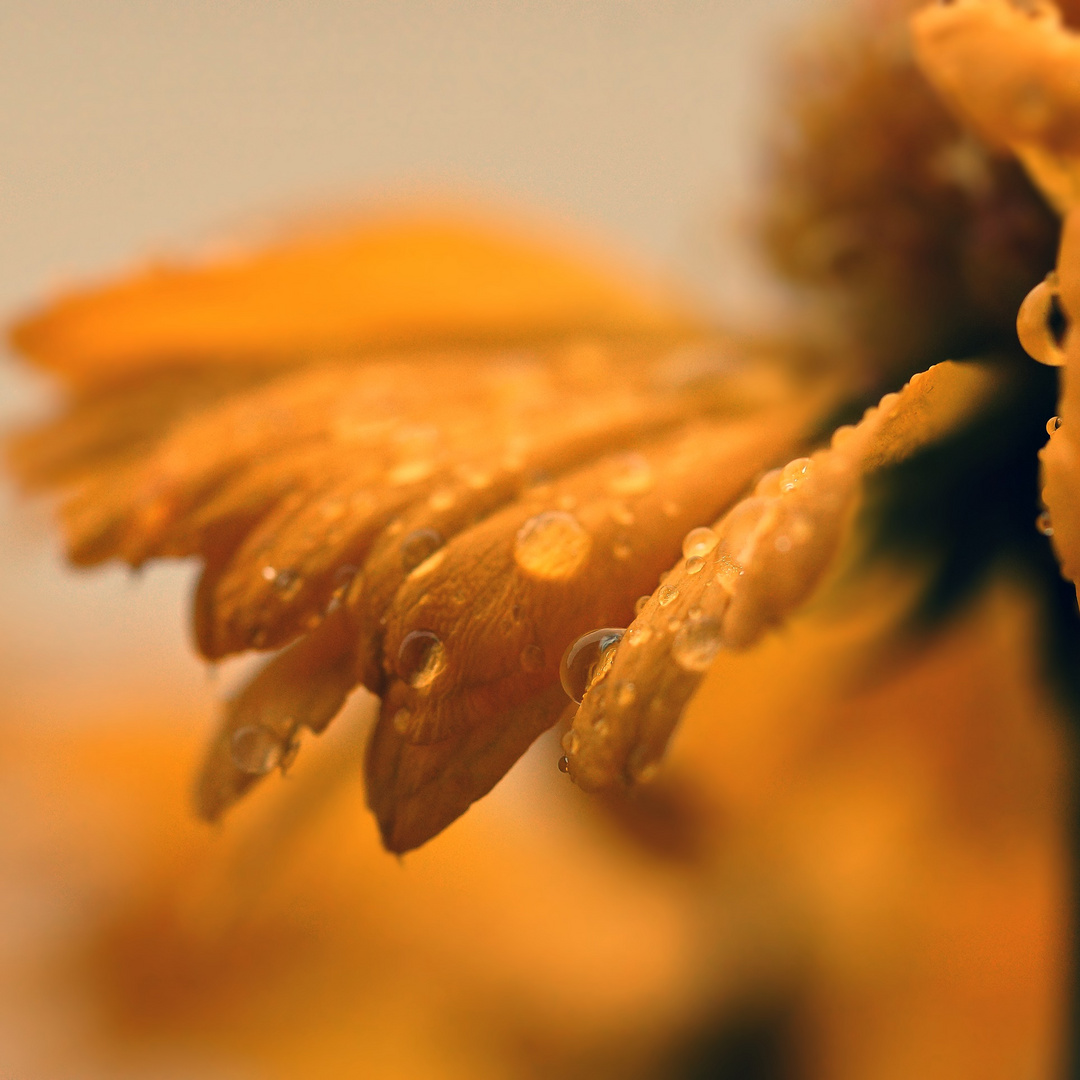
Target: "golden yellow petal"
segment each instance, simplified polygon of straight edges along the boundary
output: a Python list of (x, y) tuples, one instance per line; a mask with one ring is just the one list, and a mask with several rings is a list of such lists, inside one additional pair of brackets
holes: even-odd
[(614, 656), (587, 691), (564, 742), (573, 779), (588, 790), (648, 777), (654, 770), (685, 705), (722, 648), (745, 648), (784, 620), (817, 589), (834, 563), (850, 529), (863, 477), (930, 445), (974, 415), (1003, 384), (1004, 373), (989, 366), (948, 362), (915, 376), (899, 394), (889, 394), (855, 426), (837, 430), (830, 448), (796, 460), (762, 479), (753, 495), (731, 509), (694, 551), (693, 535), (687, 538), (686, 557), (673, 568), (634, 620)]
[(961, 0), (957, 3), (924, 7), (911, 19), (916, 52), (921, 68), (943, 99), (992, 143), (1010, 148), (1020, 159), (1052, 204), (1063, 213), (1080, 199), (1080, 36), (1063, 27), (1059, 10), (1047, 0), (1022, 5), (1005, 0)]
[(701, 326), (696, 317), (659, 286), (638, 280), (621, 269), (501, 224), (417, 212), (300, 238), (253, 254), (195, 266), (162, 265), (120, 281), (70, 295), (16, 325), (11, 336), (15, 349), (77, 385), (115, 380), (118, 376), (170, 364), (220, 363), (262, 366), (349, 350), (456, 341), (532, 341), (577, 331), (622, 334), (680, 335)]

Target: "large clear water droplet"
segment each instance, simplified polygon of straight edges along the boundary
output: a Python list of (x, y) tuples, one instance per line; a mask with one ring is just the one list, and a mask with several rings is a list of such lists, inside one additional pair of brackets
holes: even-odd
[(784, 493), (792, 491), (806, 479), (812, 469), (812, 462), (810, 458), (803, 457), (795, 459), (787, 464), (782, 470), (779, 485), (780, 491)]
[(397, 668), (399, 675), (413, 687), (419, 689), (430, 685), (438, 676), (445, 666), (445, 650), (442, 642), (436, 634), (427, 630), (414, 630), (405, 635), (399, 647)]
[(560, 677), (563, 688), (571, 699), (580, 704), (590, 685), (610, 667), (614, 660), (615, 649), (625, 632), (623, 628), (602, 628), (583, 635), (570, 645), (563, 657), (560, 667)]
[(547, 580), (564, 580), (573, 576), (585, 563), (591, 550), (592, 538), (572, 513), (552, 510), (541, 513), (527, 520), (517, 532), (514, 550), (515, 561), (519, 568), (532, 577)]
[(1067, 320), (1060, 303), (1058, 279), (1055, 271), (1051, 271), (1046, 278), (1028, 293), (1018, 311), (1016, 327), (1020, 343), (1029, 356), (1041, 363), (1051, 366), (1062, 366), (1065, 362), (1064, 341), (1067, 328)]
[(682, 548), (684, 558), (690, 558), (695, 556), (702, 557), (710, 553), (717, 545), (719, 538), (713, 529), (706, 527), (699, 527), (688, 532), (684, 538)]
[(401, 543), (400, 548), (403, 569), (408, 572), (416, 568), (434, 553), (442, 547), (444, 539), (438, 531), (432, 528), (427, 527), (414, 530), (406, 535)]
[(230, 742), (230, 756), (233, 763), (240, 771), (253, 776), (262, 776), (271, 771), (281, 760), (282, 748), (281, 740), (269, 729), (261, 725), (250, 725), (239, 728), (233, 732)]

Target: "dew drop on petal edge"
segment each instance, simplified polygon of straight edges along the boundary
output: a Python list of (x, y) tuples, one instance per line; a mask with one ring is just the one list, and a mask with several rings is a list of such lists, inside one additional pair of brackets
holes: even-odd
[(405, 536), (401, 542), (400, 549), (403, 569), (408, 572), (417, 567), (443, 546), (444, 540), (441, 534), (435, 529), (426, 527), (414, 530)]
[(658, 602), (661, 607), (665, 607), (674, 601), (679, 596), (679, 591), (677, 587), (668, 585), (662, 585), (657, 594)]
[(1036, 519), (1036, 529), (1044, 536), (1048, 537), (1053, 536), (1054, 532), (1050, 513), (1047, 509), (1040, 513)]
[(678, 665), (687, 671), (702, 672), (708, 669), (720, 649), (722, 641), (720, 624), (712, 618), (685, 624), (676, 635), (672, 643), (672, 655)]
[(248, 725), (237, 729), (232, 734), (230, 742), (230, 756), (233, 763), (240, 771), (253, 776), (262, 776), (271, 771), (281, 761), (282, 749), (281, 742), (273, 732), (261, 725)]
[(561, 773), (565, 774), (569, 774), (569, 760), (568, 756), (564, 755), (558, 759), (558, 768)]
[(565, 652), (560, 667), (560, 678), (563, 688), (572, 700), (580, 704), (587, 690), (604, 665), (609, 665), (614, 659), (614, 648), (626, 632), (621, 628), (602, 628), (583, 635), (574, 641)]
[(698, 527), (687, 533), (683, 541), (682, 548), (683, 556), (688, 559), (695, 556), (704, 556), (711, 552), (717, 545), (719, 538), (713, 529), (706, 527)]
[(445, 667), (445, 650), (442, 642), (436, 634), (427, 630), (414, 630), (405, 635), (398, 649), (398, 672), (403, 679), (415, 688), (423, 688), (433, 682)]

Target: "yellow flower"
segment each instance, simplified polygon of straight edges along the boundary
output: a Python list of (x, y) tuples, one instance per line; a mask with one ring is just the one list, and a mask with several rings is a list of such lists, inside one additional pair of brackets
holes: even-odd
[[(360, 685), (381, 698), (365, 752), (366, 796), (390, 851), (422, 846), (490, 790), (541, 733), (564, 720), (562, 770), (657, 850), (676, 850), (719, 910), (704, 932), (705, 1001), (731, 1003), (728, 968), (772, 1002), (813, 969), (808, 1050), (823, 1076), (1049, 1074), (1060, 1050), (1065, 891), (1060, 716), (1077, 687), (1062, 663), (1080, 635), (1038, 515), (1035, 456), (1053, 402), (1053, 375), (1019, 354), (1012, 327), (1022, 297), (1050, 267), (1057, 225), (1017, 165), (989, 147), (1009, 145), (1067, 221), (1057, 277), (1024, 308), (1024, 341), (1067, 363), (1063, 404), (1044, 459), (1048, 534), (1067, 574), (1080, 573), (1080, 404), (1068, 372), (1077, 344), (1053, 321), (1080, 311), (1072, 99), (1080, 49), (1047, 9), (1021, 10), (1001, 0), (962, 0), (914, 17), (919, 56), (931, 82), (977, 133), (950, 120), (881, 25), (792, 76), (798, 132), (781, 141), (762, 233), (780, 271), (806, 288), (819, 318), (778, 339), (728, 335), (667, 288), (502, 224), (427, 214), (357, 224), (224, 262), (158, 268), (60, 299), (15, 327), (14, 345), (68, 387), (67, 411), (17, 442), (13, 460), (30, 485), (68, 490), (63, 520), (74, 563), (195, 556), (204, 563), (193, 614), (197, 645), (209, 661), (257, 648), (274, 654), (227, 707), (197, 783), (198, 812), (214, 820), (272, 771), (291, 767), (305, 730), (321, 734)], [(768, 878), (779, 959), (749, 965), (736, 940), (738, 886)], [(301, 812), (330, 776), (311, 778), (282, 815)], [(951, 1032), (937, 1029), (942, 1008), (962, 1015)], [(198, 931), (169, 925), (182, 950)], [(801, 939), (809, 924), (822, 955)]]

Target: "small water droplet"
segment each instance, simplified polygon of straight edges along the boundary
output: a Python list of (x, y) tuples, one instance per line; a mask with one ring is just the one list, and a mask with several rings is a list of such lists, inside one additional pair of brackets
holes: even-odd
[(387, 475), (388, 482), (394, 486), (402, 486), (419, 482), (429, 477), (434, 470), (434, 464), (430, 460), (422, 459), (404, 462), (394, 467)]
[(624, 708), (633, 704), (636, 699), (636, 688), (634, 682), (622, 682), (618, 687), (615, 698), (617, 705)]
[(810, 458), (802, 457), (789, 462), (782, 470), (779, 486), (781, 493), (793, 491), (797, 487), (805, 480), (811, 470), (812, 462)]
[(240, 728), (233, 732), (230, 742), (230, 757), (236, 768), (249, 775), (262, 776), (271, 771), (281, 760), (282, 750), (281, 741), (272, 731), (261, 725), (248, 725)]
[(395, 712), (392, 720), (392, 724), (395, 730), (399, 735), (406, 736), (412, 725), (412, 713), (407, 709), (402, 707)]
[(1038, 516), (1035, 523), (1038, 531), (1044, 536), (1048, 537), (1053, 536), (1054, 531), (1049, 510), (1044, 510)]
[(694, 575), (701, 572), (704, 566), (705, 562), (704, 558), (699, 555), (694, 555), (686, 559), (685, 564), (685, 570), (687, 574)]
[(679, 592), (677, 587), (669, 585), (664, 585), (659, 588), (657, 595), (658, 602), (661, 607), (665, 607), (677, 599)]
[(635, 515), (625, 503), (621, 501), (614, 501), (610, 507), (610, 515), (616, 523), (626, 526), (634, 525)]
[(564, 755), (559, 758), (557, 765), (560, 772), (564, 774), (568, 774), (570, 769), (569, 756)]
[(267, 564), (261, 571), (261, 575), (264, 580), (271, 583), (275, 578), (277, 574), (276, 568)]
[(443, 546), (444, 540), (441, 534), (433, 528), (426, 527), (414, 530), (406, 535), (400, 545), (400, 549), (403, 569), (407, 572), (411, 571), (417, 567)]
[(688, 610), (687, 614), (687, 618), (692, 621), (695, 621), (701, 618), (703, 614), (702, 607), (695, 605)]
[(652, 630), (647, 626), (639, 626), (637, 627), (631, 627), (627, 632), (625, 639), (628, 645), (634, 649), (646, 643), (652, 636)]
[(274, 590), (286, 600), (291, 599), (300, 589), (302, 582), (301, 576), (297, 571), (290, 569), (281, 569), (275, 575), (272, 582)]
[(854, 425), (849, 424), (838, 427), (833, 434), (830, 445), (833, 449), (842, 450), (851, 443), (852, 438), (856, 435), (857, 429)]
[(1053, 416), (1047, 421), (1046, 430), (1048, 435), (1053, 435), (1054, 432), (1060, 428), (1062, 422), (1059, 416)]
[(621, 561), (626, 561), (632, 556), (632, 549), (630, 544), (621, 540), (614, 543), (612, 549), (612, 553), (615, 558)]
[(650, 595), (642, 595), (635, 602), (634, 610), (636, 615), (640, 614), (650, 599)]
[(527, 520), (518, 531), (515, 540), (514, 557), (518, 567), (530, 576), (546, 580), (564, 580), (573, 576), (584, 564), (590, 553), (592, 541), (590, 536), (573, 515), (564, 511), (546, 511)]
[(435, 680), (445, 667), (445, 649), (441, 640), (435, 633), (427, 630), (412, 630), (403, 638), (398, 651), (398, 674), (412, 686), (418, 689), (428, 686)]
[(1051, 271), (1046, 278), (1030, 291), (1019, 308), (1016, 325), (1018, 338), (1022, 347), (1035, 361), (1052, 366), (1062, 366), (1065, 361), (1065, 353), (1062, 347), (1067, 327), (1067, 320), (1060, 303), (1058, 278), (1055, 271)]
[(777, 552), (782, 553), (786, 553), (790, 551), (793, 545), (791, 539), (785, 534), (779, 534), (774, 541), (774, 547)]
[(529, 673), (536, 673), (543, 670), (545, 659), (543, 649), (539, 646), (535, 644), (531, 644), (524, 647), (520, 655), (520, 663), (523, 670)]
[(440, 512), (448, 510), (454, 506), (456, 502), (456, 495), (451, 489), (440, 489), (432, 494), (428, 500), (428, 504), (431, 509)]
[(686, 624), (676, 635), (672, 645), (672, 654), (677, 663), (685, 670), (699, 672), (707, 670), (720, 649), (722, 642), (720, 625), (715, 619), (706, 619)]
[(622, 628), (602, 628), (583, 635), (571, 644), (564, 654), (560, 667), (560, 678), (563, 688), (571, 699), (580, 704), (588, 688), (609, 669), (614, 660), (616, 649), (625, 632)]
[(625, 495), (642, 494), (652, 489), (654, 482), (653, 470), (647, 459), (639, 453), (628, 453), (620, 457), (616, 463), (616, 473), (609, 483), (610, 490), (616, 494)]
[(713, 529), (706, 527), (698, 527), (687, 533), (683, 540), (682, 551), (684, 558), (690, 558), (694, 556), (704, 556), (710, 553), (717, 545), (719, 538)]

